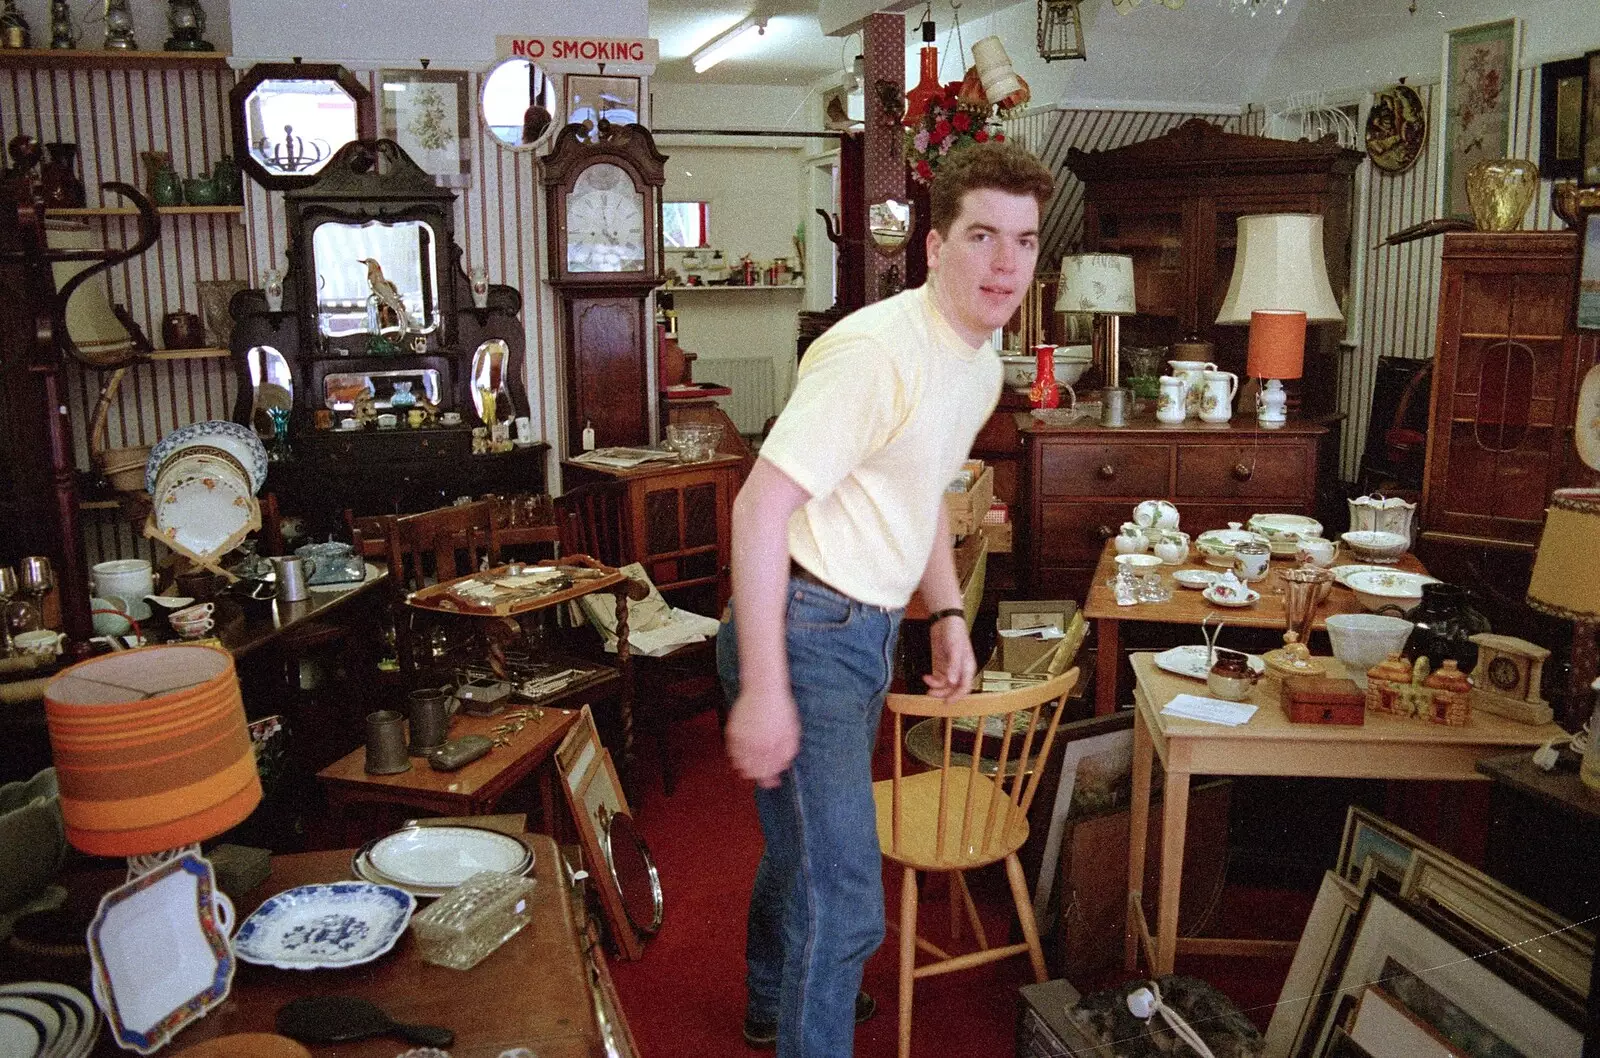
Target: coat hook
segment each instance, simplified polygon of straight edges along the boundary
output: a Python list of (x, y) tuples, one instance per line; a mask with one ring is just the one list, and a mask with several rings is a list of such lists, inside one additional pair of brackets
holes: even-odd
[(419, 61), (422, 70), (426, 71), (429, 67), (431, 60), (427, 58), (421, 58)]

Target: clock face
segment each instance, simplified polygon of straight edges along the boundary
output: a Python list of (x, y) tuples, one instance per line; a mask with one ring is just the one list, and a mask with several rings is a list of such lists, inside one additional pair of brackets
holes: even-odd
[(566, 200), (567, 271), (577, 273), (643, 272), (645, 268), (644, 224), (645, 199), (624, 169), (609, 163), (598, 163), (589, 167), (579, 176)]
[(1502, 692), (1511, 692), (1518, 689), (1522, 678), (1522, 668), (1512, 659), (1499, 655), (1493, 659), (1488, 668), (1488, 676), (1495, 689)]

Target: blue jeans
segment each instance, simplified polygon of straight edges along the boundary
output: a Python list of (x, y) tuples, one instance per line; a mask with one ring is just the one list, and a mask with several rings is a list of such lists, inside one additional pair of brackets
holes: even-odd
[[(865, 962), (884, 939), (884, 902), (871, 773), (871, 762), (902, 612), (869, 606), (810, 581), (791, 577), (787, 592), (786, 639), (791, 685), (802, 727), (799, 752), (776, 788), (755, 790), (765, 846), (755, 879), (748, 918), (747, 961), (748, 1017), (777, 1023), (779, 1058), (848, 1058), (853, 1049), (854, 1005)], [(740, 682), (732, 614), (717, 641), (719, 670), (729, 702), (736, 699)]]

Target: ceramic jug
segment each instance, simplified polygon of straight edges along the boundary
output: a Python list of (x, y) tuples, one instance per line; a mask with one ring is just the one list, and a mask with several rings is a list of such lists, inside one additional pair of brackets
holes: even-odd
[(1209, 370), (1202, 373), (1201, 389), (1199, 405), (1199, 417), (1204, 422), (1220, 424), (1228, 422), (1231, 417), (1233, 401), (1238, 389), (1238, 376), (1230, 372)]
[(1163, 376), (1159, 381), (1159, 394), (1156, 415), (1157, 421), (1166, 424), (1181, 424), (1186, 418), (1186, 382), (1180, 377)]
[(1198, 416), (1205, 372), (1217, 370), (1217, 365), (1211, 361), (1183, 360), (1168, 360), (1173, 376), (1182, 380), (1186, 386), (1185, 406), (1186, 414)]

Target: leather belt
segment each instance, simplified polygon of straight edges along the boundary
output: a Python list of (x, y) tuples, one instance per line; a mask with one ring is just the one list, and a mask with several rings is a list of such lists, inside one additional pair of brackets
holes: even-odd
[(837, 590), (810, 571), (795, 561), (791, 559), (789, 570), (791, 578), (803, 580), (837, 592)]

